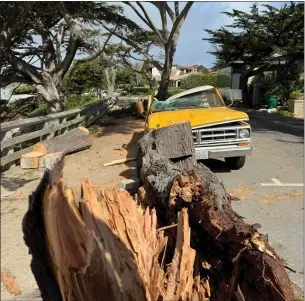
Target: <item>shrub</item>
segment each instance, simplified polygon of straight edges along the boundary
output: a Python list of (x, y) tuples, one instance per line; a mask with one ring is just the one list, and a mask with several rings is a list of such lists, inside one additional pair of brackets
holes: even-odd
[(168, 90), (168, 97), (170, 97), (174, 95), (178, 94), (184, 91), (185, 91), (185, 89), (173, 87), (170, 87)]
[(304, 93), (300, 91), (294, 91), (291, 93), (290, 94), (289, 98), (291, 99), (300, 100), (304, 99)]
[(96, 101), (100, 99), (96, 97), (95, 97), (94, 93), (88, 93), (87, 95), (83, 95), (83, 96), (75, 94), (70, 95), (66, 101), (66, 109), (70, 110), (71, 109), (80, 108)]
[(179, 86), (183, 89), (190, 89), (195, 88), (201, 86), (207, 85), (216, 86), (217, 84), (217, 76), (213, 74), (202, 74), (198, 73), (196, 74), (192, 74), (185, 78), (181, 80), (181, 86)]
[(35, 89), (32, 86), (23, 84), (21, 85), (14, 90), (14, 94), (18, 94), (16, 95), (23, 94), (30, 94), (35, 93)]
[(29, 117), (36, 117), (43, 116), (48, 114), (48, 106), (47, 104), (43, 104), (41, 105), (28, 114)]
[(140, 94), (147, 93), (149, 92), (149, 88), (147, 87), (133, 87), (132, 89), (134, 94)]
[(231, 78), (229, 74), (227, 73), (220, 73), (222, 74), (217, 74), (216, 85), (219, 88), (224, 88), (231, 87)]

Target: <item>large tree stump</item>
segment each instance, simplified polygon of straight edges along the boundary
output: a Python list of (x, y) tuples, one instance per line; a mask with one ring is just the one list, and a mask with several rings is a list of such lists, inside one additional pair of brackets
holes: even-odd
[[(189, 123), (180, 123), (147, 133), (139, 142), (140, 147), (138, 159), (141, 179), (144, 186), (139, 190), (138, 199), (143, 205), (157, 208), (158, 220), (162, 227), (177, 222), (177, 213), (184, 208), (188, 209), (192, 231), (191, 246), (197, 251), (203, 268), (200, 274), (203, 279), (210, 278), (212, 290), (210, 300), (231, 300), (238, 285), (247, 301), (275, 301), (294, 300), (293, 289), (285, 270), (283, 261), (270, 246), (264, 236), (260, 235), (252, 226), (245, 223), (239, 215), (235, 213), (231, 207), (231, 197), (226, 191), (220, 179), (206, 167), (196, 162), (194, 148), (191, 141), (192, 135)], [(173, 243), (177, 238), (175, 232), (169, 229), (168, 234)]]
[(42, 294), (43, 300), (62, 301), (60, 300), (87, 301), (156, 301), (160, 300), (173, 301), (187, 300), (199, 290), (205, 295), (204, 288), (198, 283), (193, 293), (193, 267), (196, 253), (190, 246), (191, 231), (188, 222), (188, 214), (186, 210), (182, 210), (178, 217), (177, 233), (178, 237), (171, 266), (165, 275), (164, 259), (166, 251), (167, 240), (162, 229), (158, 230), (156, 212), (147, 208), (143, 210), (137, 205), (126, 191), (95, 189), (88, 180), (82, 180), (82, 196), (79, 208), (76, 203), (71, 189), (64, 189), (63, 180), (59, 171), (62, 167), (55, 162), (55, 166), (46, 172), (36, 192), (30, 198), (29, 208), (23, 222), (24, 237), (32, 255), (31, 267)]
[(49, 153), (55, 153), (62, 152), (64, 155), (83, 150), (89, 148), (92, 144), (92, 143), (88, 136), (89, 134), (89, 130), (82, 127), (80, 127), (67, 132), (67, 133), (63, 134), (51, 139), (42, 141), (34, 145), (33, 151), (44, 153), (44, 154)]

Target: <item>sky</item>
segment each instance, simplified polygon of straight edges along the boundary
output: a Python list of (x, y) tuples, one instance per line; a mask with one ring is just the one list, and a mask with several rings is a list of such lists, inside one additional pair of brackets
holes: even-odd
[[(212, 49), (208, 41), (203, 41), (202, 39), (210, 36), (203, 29), (210, 29), (215, 30), (225, 25), (232, 23), (232, 19), (220, 12), (228, 11), (230, 12), (234, 9), (249, 12), (251, 5), (255, 2), (195, 2), (188, 13), (186, 20), (182, 28), (174, 61), (175, 64), (184, 65), (202, 65), (208, 68), (212, 67), (215, 61), (215, 57), (207, 52)], [(161, 23), (158, 11), (154, 6), (148, 3), (144, 3), (151, 18), (159, 27)], [(139, 24), (143, 24), (130, 7), (124, 5), (125, 15), (131, 18)], [(259, 5), (268, 3), (278, 8), (284, 5), (286, 2), (260, 2)]]

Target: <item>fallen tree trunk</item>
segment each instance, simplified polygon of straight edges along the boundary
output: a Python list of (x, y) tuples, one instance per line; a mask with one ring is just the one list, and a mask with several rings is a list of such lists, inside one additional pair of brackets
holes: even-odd
[(165, 274), (164, 258), (166, 251), (167, 240), (162, 229), (157, 230), (157, 219), (155, 210), (143, 209), (137, 205), (126, 191), (107, 191), (94, 189), (88, 180), (82, 180), (82, 199), (79, 206), (75, 203), (72, 189), (64, 189), (63, 178), (55, 179), (59, 174), (52, 174), (53, 170), (47, 170), (35, 194), (31, 196), (28, 211), (23, 222), (24, 239), (29, 248), (32, 255), (31, 267), (42, 294), (43, 300), (59, 301), (64, 300), (82, 300), (95, 301), (102, 300), (115, 301), (128, 300), (141, 301), (145, 300), (150, 301), (166, 300), (168, 301), (189, 300), (193, 294), (193, 268), (196, 252), (190, 248), (190, 240), (191, 232), (188, 222), (188, 214), (186, 210), (182, 210), (178, 216), (177, 233), (177, 240), (171, 265)]
[(89, 130), (83, 127), (79, 127), (64, 134), (51, 139), (42, 141), (34, 145), (33, 152), (40, 152), (45, 154), (50, 153), (55, 153), (62, 152), (64, 155), (83, 150), (89, 148), (92, 144), (92, 143), (88, 136), (89, 134)]
[[(235, 213), (231, 207), (231, 197), (226, 191), (220, 179), (206, 167), (196, 163), (194, 147), (190, 142), (192, 135), (189, 123), (182, 123), (163, 128), (159, 130), (150, 132), (139, 141), (140, 148), (138, 161), (141, 169), (140, 174), (144, 186), (139, 192), (138, 200), (144, 205), (157, 208), (158, 218), (161, 227), (176, 222), (178, 212), (187, 207), (190, 217), (190, 223), (193, 233), (191, 245), (197, 252), (203, 267), (202, 274), (203, 278), (209, 277), (214, 288), (210, 300), (231, 300), (238, 284), (246, 300), (266, 301), (295, 300), (292, 286), (284, 267), (284, 263), (268, 243), (263, 235), (259, 234), (254, 227), (245, 223), (239, 215)], [(175, 240), (175, 233), (168, 234)]]
[(238, 287), (246, 301), (290, 301), (295, 300), (292, 288), (282, 261), (259, 233), (251, 225), (247, 225), (232, 209), (230, 205), (231, 198), (216, 175), (207, 168), (197, 164), (190, 133), (191, 129), (189, 123), (182, 123), (148, 133), (141, 141), (138, 161), (140, 165), (143, 185), (136, 198), (140, 207), (126, 191), (95, 189), (88, 180), (82, 180), (82, 195), (79, 204), (75, 201), (72, 189), (65, 189), (62, 177), (62, 160), (57, 162), (47, 170), (37, 190), (30, 198), (29, 208), (23, 222), (24, 239), (32, 255), (31, 267), (42, 294), (43, 300), (61, 301), (66, 300), (76, 301), (80, 300), (93, 301), (105, 300), (112, 301), (160, 301), (233, 300)]

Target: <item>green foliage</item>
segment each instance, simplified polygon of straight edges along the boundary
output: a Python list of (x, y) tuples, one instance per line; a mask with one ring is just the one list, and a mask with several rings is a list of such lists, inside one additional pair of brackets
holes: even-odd
[(170, 97), (174, 95), (178, 94), (186, 90), (182, 88), (170, 87), (168, 90), (168, 97)]
[(18, 95), (21, 94), (31, 94), (35, 92), (35, 90), (32, 86), (28, 85), (25, 85), (23, 84), (21, 85), (14, 90), (14, 94)]
[(116, 83), (117, 87), (119, 87), (123, 89), (127, 89), (124, 87), (129, 86), (134, 86), (136, 83), (136, 78), (135, 74), (131, 68), (125, 68), (123, 69), (119, 69), (116, 73)]
[(131, 88), (131, 89), (130, 93), (135, 95), (142, 94), (148, 94), (149, 92), (149, 88), (147, 87), (135, 87)]
[(72, 94), (66, 101), (66, 109), (69, 110), (77, 108), (80, 108), (95, 102), (99, 100), (99, 98), (95, 97), (94, 93), (88, 93), (87, 95), (83, 95), (83, 96), (75, 94)]
[(185, 78), (181, 80), (181, 86), (179, 86), (183, 89), (190, 89), (206, 85), (210, 85), (215, 87), (217, 84), (217, 79), (216, 75), (212, 74), (204, 74), (198, 73), (196, 74), (192, 74)]
[(304, 99), (304, 92), (298, 91), (294, 91), (290, 93), (289, 98), (291, 99), (300, 100)]
[(288, 117), (294, 117), (294, 114), (293, 113), (286, 110), (279, 110), (277, 113), (283, 116)]
[(229, 74), (227, 73), (219, 73), (221, 74), (217, 74), (216, 83), (216, 87), (221, 88), (231, 87), (231, 78)]
[(48, 106), (47, 104), (43, 104), (41, 105), (32, 111), (28, 114), (28, 117), (36, 117), (43, 116), (48, 114)]
[[(103, 60), (98, 59), (92, 61), (86, 62), (78, 65), (75, 69), (70, 83), (70, 87), (69, 91), (73, 91), (73, 93), (79, 95), (85, 92), (87, 92), (94, 88), (106, 89), (107, 85), (105, 75), (105, 67), (107, 63)], [(65, 90), (67, 87), (67, 83), (69, 75), (68, 73), (64, 78), (63, 89)]]
[(277, 104), (282, 106), (287, 109), (288, 102), (293, 92), (298, 92), (294, 95), (304, 93), (304, 85), (303, 81), (298, 78), (297, 79), (293, 79), (289, 78), (290, 77), (286, 75), (285, 79), (283, 79), (280, 73), (278, 76), (274, 78), (271, 76), (265, 76), (262, 80), (265, 92), (265, 96), (266, 100), (267, 100), (269, 96), (273, 95), (277, 97)]

